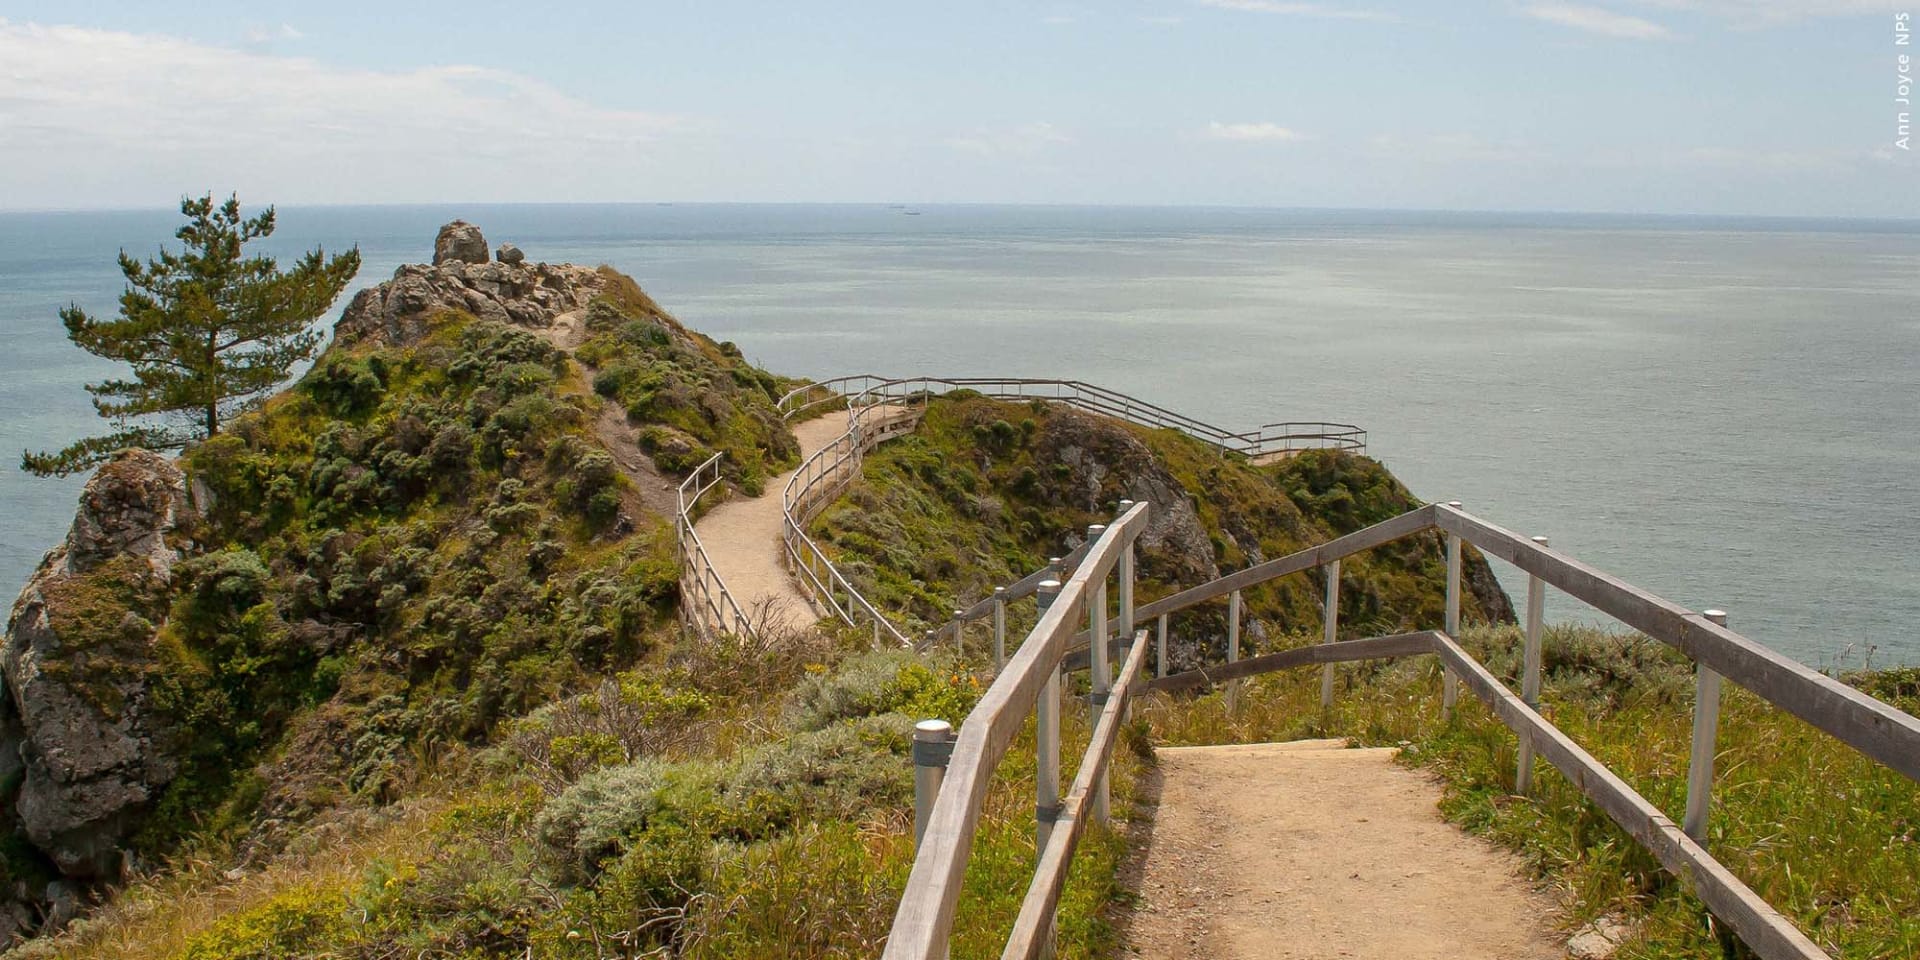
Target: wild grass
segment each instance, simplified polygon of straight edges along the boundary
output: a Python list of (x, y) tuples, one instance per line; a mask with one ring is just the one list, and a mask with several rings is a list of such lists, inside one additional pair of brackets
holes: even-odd
[[(1365, 745), (1400, 745), (1402, 762), (1434, 772), (1444, 787), (1443, 811), (1449, 818), (1518, 852), (1534, 875), (1563, 899), (1569, 929), (1609, 913), (1632, 918), (1637, 932), (1620, 956), (1655, 959), (1746, 955), (1693, 895), (1551, 767), (1540, 762), (1530, 797), (1514, 795), (1515, 737), (1466, 692), (1452, 723), (1440, 716), (1440, 670), (1430, 657), (1343, 668), (1334, 707), (1321, 711), (1317, 667), (1248, 680), (1237, 710), (1229, 711), (1220, 692), (1182, 699), (1155, 696), (1136, 711), (1161, 744), (1208, 744), (1334, 736)], [(1831, 954), (1848, 957), (1909, 958), (1920, 954), (1920, 787), (1747, 692), (1729, 686), (1723, 705), (1708, 849)], [(1554, 627), (1545, 632), (1544, 714), (1678, 823), (1684, 807), (1692, 706), (1691, 670), (1675, 655), (1649, 640), (1578, 627)], [(1464, 641), (1499, 677), (1516, 679), (1520, 632), (1510, 627), (1469, 631)], [(1920, 694), (1878, 674), (1849, 678), (1911, 712), (1920, 708)]]
[[(976, 661), (889, 653), (848, 654), (852, 641), (808, 632), (771, 640), (667, 643), (637, 667), (515, 722), (497, 748), (449, 755), (401, 801), (377, 810), (343, 811), (317, 822), (259, 868), (231, 872), (232, 849), (204, 847), (125, 889), (90, 919), (11, 954), (36, 960), (141, 956), (185, 960), (424, 956), (602, 958), (661, 957), (873, 957), (884, 942), (913, 858), (911, 768), (905, 745), (912, 720), (933, 715), (960, 721), (991, 678)], [(1034, 769), (1030, 730), (1012, 749), (992, 788), (960, 909), (955, 958), (998, 956), (1034, 866)], [(1104, 830), (1088, 835), (1060, 912), (1061, 956), (1105, 956), (1114, 937), (1102, 911), (1113, 896), (1120, 841)], [(1064, 719), (1068, 777), (1088, 730), (1084, 707)], [(1126, 757), (1115, 770), (1116, 809), (1128, 809), (1137, 759)]]

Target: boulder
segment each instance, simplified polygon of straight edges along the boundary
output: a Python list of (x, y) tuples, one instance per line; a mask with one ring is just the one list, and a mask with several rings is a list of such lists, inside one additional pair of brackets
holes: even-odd
[(483, 264), (489, 262), (489, 248), (480, 230), (475, 226), (462, 220), (455, 220), (440, 228), (434, 244), (433, 264), (437, 266), (452, 261), (459, 261), (471, 264)]
[(500, 245), (497, 252), (497, 260), (502, 263), (516, 265), (523, 263), (526, 255), (516, 246), (510, 243)]
[(0, 755), (17, 775), (17, 792), (5, 799), (13, 824), (68, 878), (87, 881), (117, 877), (123, 861), (122, 845), (178, 768), (167, 747), (174, 735), (150, 707), (148, 686), (157, 622), (165, 618), (166, 588), (174, 566), (189, 546), (184, 529), (193, 514), (183, 473), (172, 461), (146, 450), (131, 450), (102, 466), (88, 483), (67, 541), (48, 554), (15, 603), (0, 653), (5, 696), (0, 702)]

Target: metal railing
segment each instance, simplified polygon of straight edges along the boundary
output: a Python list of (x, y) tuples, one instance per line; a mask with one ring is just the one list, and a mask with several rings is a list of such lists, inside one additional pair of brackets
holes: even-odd
[(970, 390), (999, 400), (1042, 400), (1061, 403), (1153, 428), (1175, 429), (1225, 450), (1253, 457), (1296, 450), (1328, 447), (1364, 453), (1367, 432), (1356, 425), (1324, 422), (1290, 422), (1269, 424), (1252, 431), (1234, 432), (1108, 388), (1076, 380), (1020, 378), (923, 377), (893, 378), (862, 374), (821, 381), (791, 392), (779, 401), (780, 410), (789, 418), (843, 401), (850, 407), (912, 403), (952, 390)]
[(702, 496), (721, 482), (720, 462), (724, 454), (715, 453), (690, 473), (679, 486), (677, 496), (676, 525), (681, 574), (680, 578), (681, 614), (684, 623), (703, 637), (711, 637), (714, 631), (731, 632), (742, 637), (752, 638), (758, 636), (749, 618), (743, 611), (712, 564), (695, 530), (692, 513)]
[[(1130, 694), (1238, 681), (1265, 672), (1308, 665), (1434, 654), (1443, 662), (1442, 704), (1450, 720), (1461, 681), (1513, 731), (1520, 742), (1515, 791), (1528, 791), (1537, 753), (1686, 886), (1756, 954), (1769, 960), (1820, 960), (1828, 955), (1706, 850), (1722, 678), (1732, 681), (1909, 779), (1920, 783), (1920, 720), (1726, 628), (1726, 614), (1712, 610), (1696, 613), (1550, 549), (1544, 538), (1529, 538), (1476, 518), (1455, 503), (1429, 505), (1314, 547), (1259, 564), (1135, 608), (1131, 598), (1133, 542), (1145, 519), (1145, 506), (1127, 507), (1111, 528), (1096, 528), (1064, 588), (1056, 578), (1072, 565), (1072, 557), (1042, 570), (1033, 593), (1040, 602), (1039, 621), (961, 727), (948, 774), (938, 789), (884, 955), (889, 960), (944, 959), (961, 883), (990, 776), (1030, 710), (1036, 712), (1038, 864), (1002, 960), (1038, 958), (1048, 950), (1052, 918), (1080, 831), (1083, 808), (1100, 820), (1104, 766), (1115, 745), (1110, 723)], [(1543, 608), (1550, 585), (1693, 659), (1698, 683), (1685, 815), (1681, 826), (1540, 714), (1539, 705)], [(1229, 599), (1229, 636), (1238, 635), (1242, 590), (1312, 569), (1322, 571), (1328, 591), (1322, 643), (1241, 660), (1230, 642), (1229, 663), (1165, 677), (1169, 617), (1212, 600)], [(1338, 642), (1339, 564), (1346, 557), (1437, 529), (1447, 536), (1445, 629)], [(1529, 575), (1520, 693), (1513, 692), (1459, 645), (1462, 544), (1468, 542)], [(1092, 669), (1096, 719), (1093, 738), (1064, 806), (1058, 796), (1058, 693), (1061, 671)], [(1144, 669), (1147, 631), (1132, 628), (1153, 621), (1159, 679), (1135, 684), (1134, 673)], [(1118, 630), (1108, 629), (1105, 578), (1119, 573)], [(1128, 641), (1126, 668), (1107, 694), (1107, 663), (1116, 646)], [(1001, 624), (1011, 588), (996, 593)], [(1322, 682), (1322, 704), (1332, 702), (1330, 673)], [(1085, 613), (1088, 629), (1076, 635), (1070, 625)]]
[[(884, 637), (902, 646), (921, 646), (958, 633), (963, 622), (993, 613), (992, 599), (982, 600), (923, 638), (912, 637), (889, 620), (844, 576), (805, 528), (857, 475), (865, 453), (881, 442), (910, 431), (919, 418), (916, 409), (933, 397), (952, 390), (970, 390), (996, 399), (1052, 401), (1156, 429), (1174, 429), (1228, 452), (1254, 457), (1301, 449), (1328, 448), (1364, 452), (1366, 432), (1355, 425), (1318, 422), (1273, 423), (1253, 431), (1234, 433), (1125, 394), (1080, 381), (1012, 378), (888, 377), (860, 374), (819, 381), (789, 392), (777, 402), (784, 419), (791, 420), (825, 409), (848, 411), (848, 431), (807, 459), (782, 491), (783, 551), (788, 567), (820, 614), (853, 626), (870, 625), (876, 644)], [(1004, 617), (996, 634), (1004, 644)], [(1029, 594), (1001, 598), (1002, 602)]]
[(806, 458), (782, 491), (782, 550), (789, 572), (796, 577), (821, 616), (831, 616), (851, 626), (870, 625), (876, 646), (886, 637), (902, 646), (912, 646), (912, 641), (854, 587), (806, 531), (806, 524), (857, 477), (864, 453), (882, 441), (910, 431), (918, 419), (911, 411), (903, 411), (897, 416), (879, 416), (871, 409), (850, 415), (848, 432)]

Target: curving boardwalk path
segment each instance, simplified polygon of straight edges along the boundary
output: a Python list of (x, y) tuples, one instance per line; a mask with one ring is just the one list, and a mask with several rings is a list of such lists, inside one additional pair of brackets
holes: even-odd
[(1520, 878), (1518, 860), (1444, 822), (1437, 810), (1440, 789), (1427, 777), (1392, 762), (1392, 749), (1345, 749), (1341, 741), (1299, 741), (1290, 743), (1159, 749), (1159, 806), (1133, 845), (1136, 858), (1128, 867), (1140, 901), (1120, 922), (1129, 955), (1153, 958), (1302, 960), (1306, 958), (1556, 960), (1567, 955), (1562, 941), (1552, 935), (1557, 914), (1552, 904)]
[[(782, 555), (782, 492), (797, 470), (781, 474), (767, 481), (762, 495), (756, 498), (734, 497), (711, 509), (694, 524), (713, 566), (755, 626), (774, 632), (784, 628), (810, 625), (818, 618), (807, 599), (786, 569)], [(848, 424), (844, 414), (831, 414), (793, 425), (792, 430), (800, 445), (802, 461), (846, 433)]]

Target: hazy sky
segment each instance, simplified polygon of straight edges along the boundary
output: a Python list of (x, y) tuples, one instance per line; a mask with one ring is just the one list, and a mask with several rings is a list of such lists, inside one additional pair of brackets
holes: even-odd
[(1920, 45), (1895, 46), (1896, 13), (1920, 13), (1920, 0), (1606, 0), (1602, 2), (1327, 0), (1142, 0), (1110, 3), (726, 2), (577, 4), (555, 14), (540, 2), (381, 3), (197, 0), (193, 4), (5, 0), (0, 14), (0, 209), (163, 207), (187, 192), (238, 190), (245, 201), (287, 204), (467, 201), (842, 201), (1204, 204), (1920, 216), (1920, 160), (1898, 146), (1898, 55), (1920, 56)]

